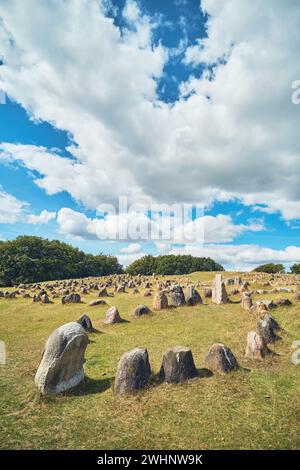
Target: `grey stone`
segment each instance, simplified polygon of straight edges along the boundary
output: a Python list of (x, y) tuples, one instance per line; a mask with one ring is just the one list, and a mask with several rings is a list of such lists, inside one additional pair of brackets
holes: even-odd
[(139, 317), (146, 314), (150, 313), (151, 311), (149, 307), (145, 305), (140, 305), (136, 307), (133, 313), (134, 318), (135, 317)]
[(245, 354), (246, 357), (254, 359), (264, 359), (270, 352), (265, 341), (263, 337), (254, 331), (250, 331), (247, 336), (247, 342)]
[(75, 293), (70, 293), (72, 294), (68, 294), (62, 297), (62, 304), (71, 303), (79, 303), (81, 302), (81, 298), (79, 294)]
[(86, 332), (91, 332), (93, 331), (93, 327), (92, 322), (89, 316), (85, 314), (84, 314), (77, 320), (77, 324), (78, 323), (83, 327)]
[(212, 302), (216, 304), (222, 304), (227, 303), (228, 299), (227, 293), (224, 282), (222, 280), (222, 275), (218, 273), (215, 277), (214, 284), (212, 291)]
[(176, 307), (178, 306), (185, 305), (186, 301), (185, 302), (185, 297), (181, 286), (179, 285), (175, 285), (171, 286), (168, 293), (169, 299), (169, 305), (172, 306)]
[(259, 320), (258, 323), (258, 331), (261, 336), (265, 340), (266, 344), (273, 343), (280, 339), (277, 335), (276, 333), (279, 328), (278, 324), (274, 318), (267, 314), (266, 313), (263, 320)]
[(61, 326), (50, 335), (46, 343), (41, 362), (38, 368), (35, 378), (35, 383), (42, 394), (47, 395), (54, 395), (68, 390), (78, 385), (84, 378), (83, 361), (84, 363), (84, 355), (88, 342), (88, 337), (83, 327), (76, 322), (71, 322)]
[(195, 288), (194, 286), (188, 286), (186, 292), (186, 302), (187, 304), (192, 306), (198, 304), (203, 304), (202, 299), (199, 293)]
[(105, 324), (109, 324), (120, 323), (122, 320), (118, 310), (114, 305), (107, 310), (105, 318), (103, 322)]
[(121, 358), (118, 364), (115, 381), (115, 393), (119, 394), (126, 393), (130, 393), (144, 388), (148, 385), (151, 374), (151, 370), (147, 350), (140, 348), (137, 348), (125, 353)]
[(206, 357), (205, 362), (206, 366), (214, 372), (227, 373), (238, 369), (239, 367), (238, 363), (235, 357), (229, 348), (219, 343), (215, 343), (210, 348)]
[(160, 371), (160, 378), (168, 383), (178, 383), (183, 382), (189, 379), (195, 378), (198, 374), (194, 361), (191, 349), (189, 348), (179, 346), (168, 350), (164, 354), (162, 364)]
[(106, 302), (102, 299), (96, 299), (91, 301), (90, 301), (88, 305), (92, 307), (95, 306), (102, 305), (106, 305)]
[(168, 299), (164, 292), (160, 291), (157, 291), (154, 296), (153, 301), (153, 308), (156, 310), (167, 309), (168, 307)]

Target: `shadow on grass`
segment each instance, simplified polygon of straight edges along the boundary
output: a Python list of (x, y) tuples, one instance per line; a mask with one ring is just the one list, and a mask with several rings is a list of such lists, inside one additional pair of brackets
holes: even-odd
[(94, 379), (87, 377), (85, 377), (85, 381), (81, 384), (71, 390), (67, 393), (67, 395), (72, 396), (78, 396), (89, 395), (103, 392), (110, 388), (112, 383), (113, 383), (114, 378), (108, 379)]
[(212, 371), (206, 368), (200, 368), (198, 369), (197, 370), (198, 374), (198, 378), (208, 378), (213, 376), (214, 375)]

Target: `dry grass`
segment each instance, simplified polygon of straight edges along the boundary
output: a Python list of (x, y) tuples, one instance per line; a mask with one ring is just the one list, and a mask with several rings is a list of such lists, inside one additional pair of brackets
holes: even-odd
[[(116, 305), (127, 323), (105, 326), (101, 324), (108, 306), (88, 307), (87, 303), (97, 295), (83, 296), (84, 304), (62, 305), (59, 298), (51, 305), (34, 304), (30, 299), (0, 300), (0, 338), (7, 343), (8, 360), (6, 366), (0, 366), (0, 448), (47, 449), (248, 449), (300, 448), (299, 422), (300, 414), (300, 366), (291, 365), (292, 340), (300, 339), (300, 304), (275, 310), (274, 316), (285, 330), (282, 340), (272, 348), (278, 355), (261, 362), (248, 361), (243, 357), (247, 332), (256, 326), (255, 318), (241, 309), (237, 303), (214, 307), (208, 300), (203, 305), (156, 312), (135, 320), (131, 315), (133, 308), (141, 303), (152, 305), (152, 298), (126, 293), (106, 299), (109, 305)], [(153, 382), (149, 388), (133, 396), (114, 396), (112, 386), (118, 360), (124, 352), (138, 346), (147, 347), (153, 372), (158, 373), (163, 353), (169, 347), (180, 345), (191, 347), (197, 367), (201, 370), (209, 346), (215, 342), (222, 342), (231, 348), (242, 367), (240, 371), (224, 376), (201, 377), (181, 385), (174, 386)], [(86, 382), (70, 394), (49, 399), (41, 398), (35, 388), (33, 379), (44, 343), (50, 333), (63, 323), (77, 319), (83, 313), (88, 313), (98, 332), (91, 334), (86, 356)], [(180, 278), (209, 283), (214, 275), (210, 273), (196, 273)], [(263, 295), (262, 298), (293, 298), (292, 294)]]

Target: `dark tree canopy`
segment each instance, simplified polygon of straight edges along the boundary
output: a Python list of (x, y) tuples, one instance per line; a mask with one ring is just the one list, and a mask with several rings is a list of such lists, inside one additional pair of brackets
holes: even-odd
[(260, 272), (273, 274), (278, 273), (284, 273), (285, 271), (285, 267), (281, 264), (268, 263), (268, 264), (261, 265), (257, 267), (252, 271), (256, 272)]
[(295, 264), (293, 265), (292, 265), (290, 269), (291, 273), (296, 274), (300, 274), (300, 264)]
[(151, 275), (155, 273), (159, 275), (175, 275), (186, 274), (198, 271), (224, 271), (224, 268), (210, 258), (193, 257), (192, 255), (165, 255), (156, 257), (149, 255), (147, 255), (135, 261), (127, 267), (126, 272), (135, 275), (139, 274), (146, 275)]
[(42, 281), (105, 275), (118, 273), (122, 273), (122, 267), (118, 262), (116, 257), (101, 254), (97, 255), (86, 254), (78, 249), (66, 243), (55, 240), (50, 241), (39, 237), (31, 236), (19, 236), (15, 240), (0, 242), (0, 285), (4, 286), (8, 286), (20, 283), (29, 283)]

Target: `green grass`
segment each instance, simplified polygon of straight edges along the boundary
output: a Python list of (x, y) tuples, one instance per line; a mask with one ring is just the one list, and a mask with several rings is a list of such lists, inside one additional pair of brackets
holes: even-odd
[[(207, 300), (204, 305), (155, 312), (138, 319), (132, 319), (132, 309), (142, 303), (152, 306), (152, 298), (134, 294), (129, 292), (106, 299), (108, 305), (90, 308), (86, 305), (97, 293), (83, 297), (84, 304), (62, 305), (59, 298), (51, 305), (34, 304), (30, 299), (0, 300), (0, 338), (6, 342), (8, 356), (6, 365), (0, 366), (0, 448), (45, 449), (260, 449), (286, 448), (293, 449), (300, 447), (300, 367), (291, 363), (292, 341), (300, 338), (300, 304), (293, 303), (293, 307), (277, 309), (273, 314), (285, 330), (282, 340), (271, 348), (278, 354), (261, 362), (245, 360), (244, 353), (247, 332), (256, 327), (256, 319), (237, 304), (214, 306)], [(197, 368), (203, 368), (205, 355), (213, 342), (222, 342), (231, 348), (242, 367), (240, 371), (230, 374), (199, 378), (180, 385), (160, 384), (154, 379), (148, 389), (131, 396), (114, 396), (112, 386), (118, 360), (123, 353), (137, 346), (147, 347), (153, 374), (158, 373), (164, 351), (169, 347), (180, 345), (191, 347)], [(86, 382), (71, 393), (52, 398), (41, 398), (34, 384), (34, 377), (45, 341), (51, 332), (64, 323), (75, 319), (87, 312), (98, 332), (91, 334), (86, 354)], [(127, 323), (105, 326), (102, 322), (109, 305), (116, 305)], [(213, 273), (194, 273), (180, 278), (210, 283)], [(292, 294), (266, 295), (261, 298), (293, 298)]]

